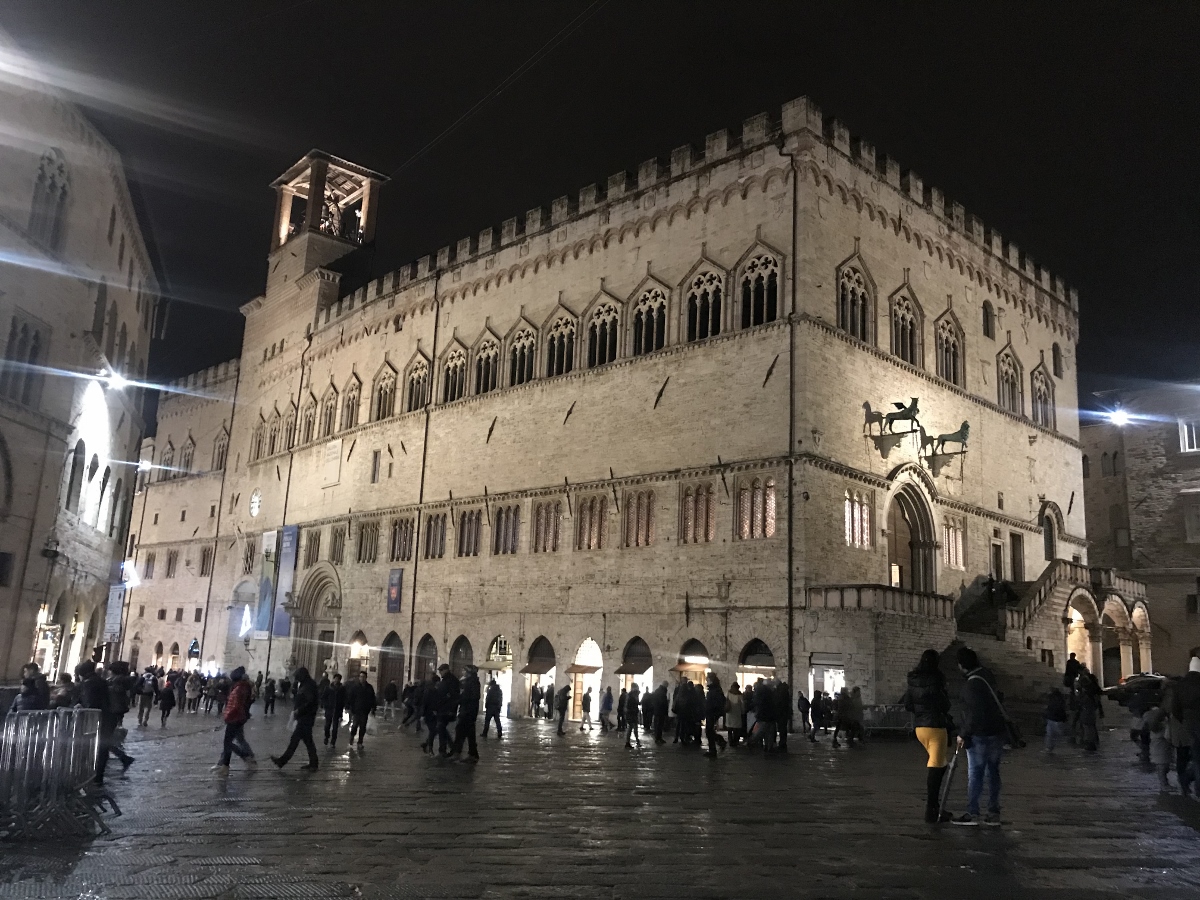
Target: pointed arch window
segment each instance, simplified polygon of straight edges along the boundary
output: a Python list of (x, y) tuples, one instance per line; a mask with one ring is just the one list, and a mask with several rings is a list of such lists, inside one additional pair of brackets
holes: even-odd
[(1031, 381), (1031, 399), (1032, 415), (1034, 423), (1050, 429), (1054, 429), (1056, 420), (1053, 387), (1051, 380), (1042, 367), (1032, 372)]
[(998, 403), (1004, 409), (1017, 415), (1023, 415), (1023, 397), (1021, 368), (1019, 363), (1011, 352), (1006, 350), (997, 359), (998, 381)]
[(280, 452), (290, 450), (295, 446), (296, 424), (296, 415), (294, 403), (289, 403), (288, 414), (282, 418), (280, 441)]
[(523, 329), (514, 336), (510, 349), (510, 386), (516, 386), (532, 381), (534, 373), (534, 358), (536, 346), (536, 339), (534, 334), (531, 330)]
[(1052, 367), (1053, 375), (1058, 378), (1063, 378), (1063, 360), (1061, 347), (1056, 341), (1052, 346)]
[(185, 476), (192, 473), (195, 446), (194, 442), (190, 437), (181, 449), (180, 454), (179, 466), (180, 476)]
[(107, 281), (102, 277), (98, 284), (93, 314), (93, 320), (91, 332), (97, 343), (101, 341), (103, 336), (108, 305), (107, 298)]
[(964, 347), (962, 333), (953, 317), (946, 315), (939, 320), (936, 327), (936, 363), (938, 376), (951, 383), (960, 387), (965, 387), (964, 374), (965, 370)]
[(863, 549), (871, 549), (873, 536), (872, 521), (873, 499), (870, 493), (854, 490), (847, 490), (844, 494), (844, 523), (845, 541), (847, 546)]
[(755, 478), (739, 483), (737, 497), (737, 537), (744, 540), (771, 537), (776, 533), (776, 499), (775, 482), (773, 478)]
[(685, 487), (683, 492), (680, 535), (683, 543), (705, 543), (713, 541), (715, 537), (715, 506), (713, 484), (705, 482)]
[(52, 148), (41, 157), (34, 189), (28, 231), (33, 241), (52, 251), (57, 251), (61, 243), (63, 227), (63, 216), (69, 185), (69, 179), (65, 160), (59, 148)]
[(588, 329), (587, 365), (591, 368), (613, 362), (617, 355), (617, 337), (619, 318), (616, 306), (610, 303), (602, 303), (592, 312)]
[(223, 429), (214, 440), (212, 463), (212, 467), (214, 471), (220, 471), (225, 470), (228, 451), (229, 434)]
[(462, 511), (459, 515), (456, 546), (456, 555), (460, 557), (479, 556), (480, 536), (482, 526), (482, 511), (478, 509)]
[(1113, 473), (1113, 469), (1111, 459), (1108, 453), (1104, 452), (1101, 457), (1101, 476), (1111, 476)]
[(310, 398), (304, 409), (301, 420), (301, 443), (306, 444), (311, 443), (314, 439), (316, 435), (317, 411), (317, 403), (315, 398)]
[(655, 491), (628, 492), (625, 499), (625, 547), (651, 546), (654, 542), (655, 532)]
[(658, 287), (645, 290), (638, 299), (634, 307), (632, 325), (633, 356), (638, 356), (662, 349), (666, 342), (667, 304), (667, 294)]
[(332, 436), (336, 428), (338, 401), (337, 391), (331, 387), (326, 394), (321, 406), (319, 437), (324, 438)]
[(361, 382), (353, 376), (347, 384), (342, 405), (342, 430), (346, 430), (357, 426), (361, 402)]
[(160, 459), (160, 481), (165, 481), (174, 477), (174, 447), (169, 441)]
[(921, 345), (922, 333), (922, 317), (919, 305), (914, 298), (905, 293), (894, 295), (891, 304), (891, 338), (893, 355), (910, 364), (919, 367), (923, 365), (923, 349)]
[(991, 339), (995, 339), (995, 315), (994, 308), (990, 301), (985, 300), (983, 303), (983, 331), (985, 338)]
[(43, 335), (44, 326), (29, 317), (13, 315), (2, 367), (0, 371), (0, 394), (15, 402), (28, 406), (35, 406), (38, 400), (41, 377), (40, 366), (43, 360), (46, 341)]
[(410, 369), (407, 381), (407, 391), (406, 412), (412, 412), (424, 408), (430, 398), (430, 373), (428, 363), (420, 358)]
[(280, 451), (281, 447), (280, 434), (280, 430), (281, 424), (279, 415), (276, 412), (272, 417), (267, 427), (267, 433), (264, 451), (264, 456), (271, 456)]
[(547, 340), (547, 363), (546, 370), (547, 378), (566, 374), (573, 371), (573, 359), (576, 333), (575, 324), (572, 320), (564, 316), (558, 319), (549, 330)]
[(396, 373), (388, 366), (376, 379), (373, 395), (371, 415), (374, 422), (389, 418), (394, 414), (396, 382)]
[(752, 258), (743, 271), (740, 284), (741, 288), (741, 327), (746, 328), (775, 321), (778, 317), (779, 264), (775, 258), (768, 254), (759, 254)]
[(426, 520), (423, 550), (424, 559), (443, 558), (445, 554), (445, 539), (447, 514), (443, 512), (429, 516)]
[(1081, 462), (1082, 466), (1082, 477), (1086, 479), (1090, 478), (1090, 460), (1088, 454), (1083, 454)]
[(949, 568), (959, 570), (965, 569), (965, 538), (966, 524), (964, 519), (956, 517), (947, 517), (943, 520), (942, 539), (942, 548), (943, 564)]
[(520, 523), (520, 505), (515, 505), (497, 507), (494, 512), (493, 521), (493, 533), (492, 550), (494, 555), (508, 555), (517, 554), (519, 547)]
[(548, 501), (535, 504), (534, 514), (532, 552), (557, 552), (559, 548), (562, 514), (562, 501)]
[(604, 549), (608, 543), (607, 499), (605, 495), (582, 497), (578, 504), (577, 519), (577, 541), (576, 546), (578, 550), (595, 550)]
[(467, 360), (465, 351), (460, 347), (456, 347), (447, 354), (444, 364), (442, 403), (449, 403), (460, 399), (464, 396), (466, 387)]
[(78, 512), (80, 502), (86, 459), (86, 448), (82, 439), (77, 442), (71, 455), (67, 486), (67, 492), (65, 506), (69, 511)]
[(862, 270), (854, 266), (845, 266), (838, 274), (838, 301), (837, 320), (839, 329), (864, 342), (870, 342), (870, 328), (872, 321), (871, 296), (867, 280)]
[(498, 385), (499, 347), (497, 342), (489, 339), (480, 344), (476, 352), (474, 392), (477, 395), (488, 393), (496, 389)]
[(723, 289), (724, 282), (722, 277), (710, 271), (697, 274), (691, 281), (688, 287), (687, 310), (687, 341), (692, 342), (721, 334)]

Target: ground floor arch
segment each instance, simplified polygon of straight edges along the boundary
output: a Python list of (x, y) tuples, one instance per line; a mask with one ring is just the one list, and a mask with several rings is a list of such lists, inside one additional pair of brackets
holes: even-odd
[(341, 585), (336, 569), (328, 563), (320, 563), (309, 572), (299, 591), (291, 632), (293, 637), (291, 667), (305, 666), (314, 678), (318, 679), (335, 667), (335, 638), (337, 630), (337, 618), (341, 608)]
[(1082, 588), (1077, 588), (1071, 595), (1064, 615), (1066, 634), (1066, 661), (1073, 653), (1076, 660), (1099, 678), (1103, 678), (1103, 659), (1101, 638), (1102, 628), (1099, 609), (1093, 596)]
[(536, 711), (532, 706), (533, 688), (538, 687), (545, 691), (553, 691), (557, 664), (556, 654), (552, 644), (545, 636), (538, 636), (530, 646), (526, 665), (519, 671), (526, 676), (526, 696), (531, 698), (529, 713), (536, 715)]
[(900, 486), (892, 496), (887, 515), (887, 543), (890, 586), (921, 593), (932, 593), (936, 591), (936, 561), (937, 533), (929, 505), (921, 491), (913, 484), (907, 483)]
[(360, 672), (369, 671), (370, 644), (365, 632), (358, 630), (351, 637), (349, 643), (345, 677), (346, 683), (359, 677)]
[(768, 679), (775, 677), (775, 660), (772, 650), (762, 639), (754, 638), (743, 647), (738, 659), (738, 666), (735, 672), (735, 679), (743, 690), (748, 686), (755, 683), (759, 678)]
[(451, 646), (449, 656), (449, 664), (454, 675), (461, 679), (465, 674), (467, 666), (474, 664), (474, 657), (473, 648), (468, 638), (464, 635), (460, 635)]
[(414, 671), (413, 676), (415, 681), (427, 680), (438, 670), (438, 650), (436, 640), (428, 633), (422, 637), (417, 646), (414, 658)]
[(621, 664), (614, 672), (620, 676), (620, 689), (628, 690), (633, 683), (637, 683), (642, 690), (652, 689), (654, 681), (653, 659), (651, 649), (645, 640), (638, 635), (628, 641), (623, 650)]
[(512, 647), (508, 638), (501, 634), (493, 638), (489, 645), (486, 658), (480, 665), (481, 677), (490, 681), (494, 680), (499, 686), (502, 693), (502, 709), (506, 709), (508, 704), (512, 703), (512, 687), (513, 665)]
[(174, 670), (178, 671), (181, 668), (180, 663), (180, 647), (178, 642), (173, 642), (170, 649), (167, 666), (168, 670)]
[(379, 649), (379, 655), (377, 689), (381, 694), (389, 683), (395, 682), (398, 691), (403, 688), (405, 680), (405, 659), (403, 642), (396, 632), (392, 631), (385, 638)]
[(681, 679), (685, 679), (703, 686), (706, 682), (707, 674), (710, 669), (711, 660), (706, 646), (699, 639), (689, 639), (682, 646), (679, 654), (678, 661), (671, 671), (677, 673)]
[(1151, 642), (1151, 625), (1148, 612), (1144, 603), (1138, 602), (1134, 607), (1131, 613), (1131, 621), (1133, 628), (1134, 668), (1135, 672), (1154, 672)]
[(583, 699), (590, 690), (591, 697), (590, 706), (591, 719), (594, 723), (598, 714), (600, 690), (603, 672), (603, 658), (601, 650), (597, 642), (589, 637), (580, 644), (572, 664), (567, 667), (566, 672), (569, 676), (572, 692), (570, 716), (571, 720), (581, 720)]
[(164, 644), (160, 641), (155, 643), (154, 651), (153, 664), (155, 668), (159, 668), (163, 667), (164, 657)]

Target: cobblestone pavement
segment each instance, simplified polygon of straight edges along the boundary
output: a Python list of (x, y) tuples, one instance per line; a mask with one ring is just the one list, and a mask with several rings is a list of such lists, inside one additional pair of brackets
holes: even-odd
[[(573, 731), (563, 739), (545, 722), (511, 722), (504, 741), (482, 741), (479, 766), (424, 758), (414, 736), (385, 723), (375, 724), (363, 750), (323, 750), (319, 773), (298, 772), (304, 753), (281, 773), (266, 758), (282, 749), (287, 734), (283, 716), (252, 721), (247, 735), (263, 762), (253, 773), (237, 761), (227, 778), (209, 772), (221, 745), (215, 717), (174, 717), (169, 728), (133, 729), (127, 747), (138, 759), (126, 778), (109, 779), (125, 815), (111, 820), (113, 834), (80, 846), (0, 845), (0, 897), (89, 898), (621, 898), (862, 897), (866, 898), (1113, 897), (1195, 898), (1200, 890), (1196, 803), (1154, 793), (1153, 776), (1132, 765), (1133, 746), (1112, 732), (1098, 756), (1085, 757), (1072, 748), (1048, 758), (1030, 746), (1004, 762), (1005, 825), (1000, 829), (929, 826), (922, 823), (923, 753), (914, 741), (880, 741), (841, 751), (795, 739), (789, 756), (729, 752), (715, 760), (671, 746), (626, 752), (616, 738)], [(965, 777), (956, 784), (961, 809)]]

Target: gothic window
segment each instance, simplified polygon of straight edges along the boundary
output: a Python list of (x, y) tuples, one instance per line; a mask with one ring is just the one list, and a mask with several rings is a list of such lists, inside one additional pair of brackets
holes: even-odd
[(507, 555), (517, 553), (519, 544), (520, 514), (520, 507), (516, 505), (497, 507), (494, 513), (492, 527), (493, 531), (492, 552), (496, 555)]
[(352, 377), (346, 386), (344, 394), (342, 416), (342, 430), (346, 430), (357, 426), (360, 407), (361, 383), (356, 377)]
[(252, 535), (247, 537), (243, 548), (242, 575), (250, 575), (253, 573), (255, 560), (257, 555), (257, 537)]
[(172, 444), (169, 442), (164, 450), (160, 460), (160, 481), (168, 480), (174, 477), (174, 449)]
[(167, 555), (165, 578), (172, 579), (176, 577), (178, 566), (178, 550), (169, 550)]
[(156, 552), (151, 551), (146, 554), (142, 576), (144, 580), (152, 580), (154, 576), (154, 572), (156, 563)]
[(965, 569), (965, 557), (964, 553), (965, 535), (965, 521), (959, 518), (949, 517), (943, 520), (942, 543), (943, 564), (947, 567), (959, 570)]
[(61, 243), (64, 211), (69, 183), (65, 160), (58, 148), (53, 148), (42, 156), (34, 189), (28, 230), (31, 240), (52, 251), (57, 251)]
[(891, 305), (891, 328), (892, 354), (913, 366), (923, 366), (923, 357), (921, 344), (922, 332), (922, 318), (919, 304), (909, 295), (903, 293), (894, 296)]
[(619, 320), (617, 308), (612, 303), (603, 303), (591, 314), (588, 332), (587, 365), (591, 368), (613, 362), (617, 355), (617, 336)]
[(847, 546), (863, 549), (870, 549), (873, 542), (872, 518), (873, 498), (869, 493), (855, 490), (846, 490), (844, 496), (844, 525), (845, 541)]
[(646, 546), (653, 544), (655, 532), (655, 495), (653, 491), (628, 492), (625, 499), (625, 547)]
[(688, 287), (687, 310), (687, 340), (691, 342), (718, 335), (721, 331), (722, 315), (723, 278), (714, 272), (708, 271), (699, 274), (692, 279)]
[(419, 359), (410, 369), (407, 381), (407, 393), (406, 412), (412, 412), (424, 408), (429, 399), (429, 384), (430, 378), (429, 367), (425, 360)]
[(549, 329), (547, 341), (547, 361), (546, 372), (548, 378), (569, 373), (573, 370), (573, 359), (575, 340), (575, 323), (565, 316), (558, 319)]
[(119, 270), (124, 265), (124, 259), (126, 243), (126, 239), (124, 234), (122, 234), (119, 241), (117, 261), (117, 269)]
[(321, 529), (310, 529), (305, 532), (305, 542), (303, 562), (305, 568), (310, 568), (318, 563), (320, 556), (321, 534)]
[(187, 475), (191, 473), (193, 464), (195, 445), (193, 440), (189, 437), (187, 441), (183, 446), (180, 453), (179, 467), (181, 475)]
[(1007, 350), (1002, 352), (997, 361), (998, 379), (998, 403), (1003, 409), (1018, 415), (1023, 415), (1022, 377), (1020, 365), (1011, 351)]
[(489, 339), (480, 344), (476, 352), (474, 394), (479, 395), (494, 391), (498, 386), (499, 347), (496, 341)]
[(446, 513), (431, 514), (426, 520), (425, 526), (423, 557), (427, 559), (439, 559), (444, 557), (445, 551)]
[(1039, 367), (1031, 375), (1031, 398), (1032, 416), (1034, 423), (1050, 429), (1055, 429), (1055, 408), (1053, 388), (1052, 382), (1043, 368)]
[(70, 457), (71, 461), (68, 478), (67, 493), (65, 506), (69, 511), (78, 512), (82, 488), (86, 457), (86, 449), (83, 440), (79, 440), (76, 445)]
[(301, 424), (301, 433), (300, 438), (302, 444), (307, 444), (313, 441), (316, 435), (317, 409), (317, 404), (315, 398), (311, 398), (306, 405), (302, 415)]
[(752, 258), (743, 271), (741, 279), (741, 327), (746, 328), (775, 321), (778, 317), (779, 266), (777, 260), (767, 254), (761, 254)]
[(117, 334), (116, 349), (115, 355), (110, 362), (111, 366), (114, 370), (119, 369), (126, 369), (124, 365), (128, 343), (128, 337), (126, 325), (122, 322)]
[(291, 450), (295, 444), (296, 424), (295, 405), (289, 402), (289, 413), (283, 418), (281, 428), (281, 442), (280, 451)]
[(371, 413), (373, 421), (379, 421), (390, 417), (394, 414), (396, 383), (396, 374), (389, 366), (385, 366), (384, 372), (377, 377), (374, 388)]
[(633, 336), (633, 355), (638, 356), (662, 349), (666, 341), (667, 301), (666, 293), (659, 288), (655, 287), (643, 292), (634, 307), (632, 324)]
[(118, 316), (117, 304), (114, 302), (110, 306), (105, 333), (105, 340), (104, 351), (105, 355), (110, 361), (114, 358)]
[(1084, 454), (1082, 457), (1082, 477), (1085, 479), (1090, 478), (1090, 461), (1088, 455)]
[(324, 438), (332, 436), (336, 427), (337, 405), (337, 391), (331, 387), (327, 391), (321, 407), (319, 437)]
[(465, 395), (467, 366), (466, 362), (466, 354), (461, 347), (456, 347), (447, 354), (444, 363), (442, 403), (449, 403), (460, 399)]
[(281, 449), (280, 432), (281, 422), (277, 412), (272, 417), (267, 429), (267, 434), (265, 452), (265, 456), (272, 456)]
[(951, 383), (961, 387), (965, 387), (965, 361), (963, 337), (955, 319), (949, 315), (945, 315), (936, 324), (936, 363), (938, 376)]
[(108, 306), (107, 299), (107, 283), (103, 277), (98, 284), (93, 314), (93, 320), (91, 332), (98, 344), (102, 340)]
[(376, 562), (378, 553), (379, 533), (380, 527), (378, 522), (364, 522), (359, 524), (358, 537), (358, 542), (356, 550), (356, 561), (360, 564), (372, 564)]
[(1101, 476), (1109, 476), (1113, 474), (1113, 471), (1111, 459), (1108, 453), (1104, 452), (1101, 458)]
[(755, 478), (739, 484), (737, 496), (737, 538), (742, 539), (755, 539), (774, 536), (776, 527), (776, 495), (774, 478)]
[(711, 482), (687, 486), (683, 491), (680, 534), (683, 543), (702, 543), (714, 541), (715, 536), (715, 510), (714, 491)]
[(110, 208), (110, 215), (107, 232), (107, 241), (110, 246), (113, 240), (117, 216), (115, 205)]
[(872, 323), (871, 298), (867, 280), (863, 272), (858, 267), (848, 266), (840, 271), (838, 278), (838, 328), (856, 338), (870, 343), (870, 327)]
[(523, 329), (514, 336), (510, 348), (510, 387), (526, 383), (532, 380), (534, 373), (534, 357), (536, 345), (536, 337), (530, 329)]
[(346, 525), (336, 525), (331, 527), (330, 553), (329, 558), (330, 562), (336, 565), (342, 565), (344, 562), (346, 535)]
[(479, 556), (480, 540), (480, 534), (482, 526), (482, 510), (474, 509), (459, 513), (456, 553), (457, 557), (474, 556)]
[(1052, 561), (1057, 558), (1056, 535), (1054, 519), (1052, 515), (1048, 513), (1043, 516), (1042, 522), (1043, 530), (1044, 558), (1048, 561)]
[(41, 377), (40, 367), (45, 355), (46, 338), (42, 331), (46, 328), (30, 318), (13, 315), (5, 351), (3, 366), (0, 370), (0, 395), (27, 406), (35, 406), (38, 400)]
[(535, 503), (534, 510), (533, 537), (532, 546), (533, 552), (557, 552), (559, 547), (562, 513), (562, 501)]
[(413, 551), (414, 519), (410, 517), (394, 518), (391, 524), (391, 534), (389, 560), (393, 562), (411, 560)]
[(266, 444), (266, 423), (260, 422), (254, 429), (252, 433), (251, 447), (248, 461), (253, 462), (261, 459), (264, 455)]
[(989, 339), (995, 339), (995, 314), (994, 309), (990, 301), (985, 300), (983, 304), (983, 332), (985, 337)]
[(577, 513), (577, 549), (582, 550), (604, 549), (608, 543), (607, 497), (603, 495), (582, 498), (579, 502)]
[(1052, 346), (1052, 369), (1054, 377), (1063, 378), (1063, 361), (1061, 347), (1056, 341)]
[(221, 471), (225, 469), (227, 459), (229, 436), (227, 432), (222, 430), (214, 440), (212, 463), (212, 467), (214, 471)]

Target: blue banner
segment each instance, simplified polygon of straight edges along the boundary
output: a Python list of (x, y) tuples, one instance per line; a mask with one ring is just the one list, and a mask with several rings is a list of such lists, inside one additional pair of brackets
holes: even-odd
[(399, 613), (401, 610), (402, 592), (402, 584), (403, 568), (395, 568), (390, 570), (387, 593), (387, 613)]
[(297, 558), (299, 526), (292, 525), (282, 528), (279, 556), (279, 565), (272, 633), (277, 637), (287, 637), (290, 633), (291, 618), (284, 606), (288, 594), (292, 592)]

